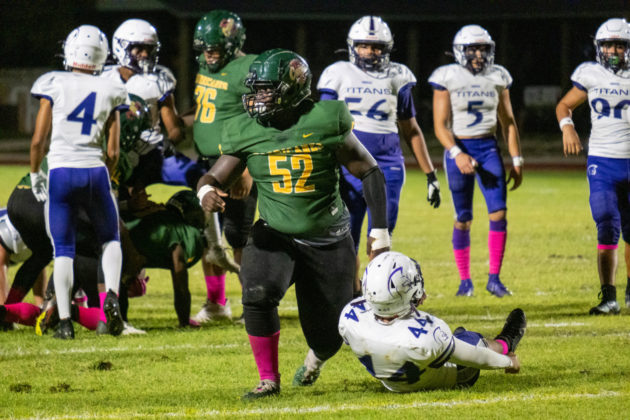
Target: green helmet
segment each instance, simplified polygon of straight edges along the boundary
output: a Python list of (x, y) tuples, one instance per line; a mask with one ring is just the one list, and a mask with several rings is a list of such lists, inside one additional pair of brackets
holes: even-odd
[[(249, 115), (263, 125), (268, 125), (275, 116), (294, 109), (310, 96), (312, 75), (307, 62), (298, 54), (288, 50), (280, 49), (272, 49), (264, 52), (257, 57), (250, 66), (248, 75), (244, 83), (252, 92), (243, 96), (243, 104)], [(256, 93), (260, 90), (271, 90), (271, 98), (266, 97), (264, 102), (260, 100), (262, 95)]]
[(127, 111), (120, 114), (120, 144), (121, 148), (124, 152), (128, 152), (132, 150), (137, 140), (141, 139), (140, 134), (144, 131), (152, 128), (151, 121), (150, 112), (145, 101), (137, 95), (129, 94), (130, 105)]
[(185, 223), (199, 229), (203, 229), (205, 224), (205, 219), (204, 212), (200, 205), (199, 200), (194, 192), (190, 190), (181, 190), (170, 197), (166, 204), (166, 207), (173, 209), (181, 215)]
[(218, 71), (225, 65), (234, 58), (243, 45), (245, 40), (245, 29), (239, 16), (234, 13), (224, 10), (213, 10), (202, 17), (196, 24), (195, 29), (193, 43), (193, 48), (198, 51), (202, 52), (212, 48), (218, 48), (222, 50), (222, 57), (215, 64), (209, 65), (202, 53), (197, 58), (200, 65), (213, 73)]

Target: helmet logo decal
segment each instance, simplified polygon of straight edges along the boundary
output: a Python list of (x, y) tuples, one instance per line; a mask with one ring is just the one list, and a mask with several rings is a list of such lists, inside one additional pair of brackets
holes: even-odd
[(290, 72), (290, 78), (295, 81), (299, 84), (302, 85), (306, 82), (308, 73), (308, 69), (301, 60), (297, 59), (293, 59), (289, 64)]
[(236, 27), (235, 22), (233, 18), (229, 18), (221, 20), (220, 25), (222, 32), (223, 33), (225, 37), (230, 37), (234, 35), (236, 31)]

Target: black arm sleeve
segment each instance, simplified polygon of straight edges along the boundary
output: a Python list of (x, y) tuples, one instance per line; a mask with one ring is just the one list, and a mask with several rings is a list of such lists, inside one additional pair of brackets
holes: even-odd
[(387, 223), (387, 201), (384, 175), (378, 166), (374, 166), (368, 170), (361, 179), (365, 199), (372, 218), (372, 228), (388, 228)]

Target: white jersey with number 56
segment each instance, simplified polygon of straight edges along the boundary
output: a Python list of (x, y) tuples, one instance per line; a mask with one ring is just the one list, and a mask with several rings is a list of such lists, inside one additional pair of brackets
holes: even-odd
[(85, 168), (103, 166), (104, 147), (107, 136), (105, 124), (113, 110), (127, 107), (129, 103), (127, 92), (122, 82), (82, 73), (62, 71), (53, 71), (40, 76), (33, 85), (30, 93), (37, 98), (47, 98), (52, 103), (52, 128), (51, 141), (48, 156), (48, 168), (53, 169), (58, 167)]
[(365, 72), (353, 64), (347, 61), (339, 61), (327, 67), (320, 77), (317, 87), (318, 91), (327, 91), (336, 93), (338, 100), (345, 101), (355, 121), (355, 129), (364, 132), (385, 134), (390, 133), (397, 133), (398, 93), (403, 89), (415, 86), (416, 78), (407, 66), (393, 62), (383, 72)]
[(630, 158), (630, 124), (626, 118), (626, 110), (630, 105), (630, 70), (625, 70), (617, 74), (611, 72), (598, 63), (592, 62), (585, 62), (578, 66), (571, 77), (574, 86), (587, 93), (591, 112), (591, 119), (592, 127), (589, 142), (588, 155), (612, 158)]
[(456, 384), (457, 374), (457, 365), (447, 362), (455, 347), (451, 330), (444, 321), (425, 312), (416, 310), (409, 316), (395, 320), (390, 324), (386, 325), (377, 321), (372, 311), (363, 298), (358, 298), (346, 305), (340, 317), (339, 326), (339, 333), (371, 375), (380, 380), (387, 389), (396, 392), (410, 392), (426, 389), (451, 388)]
[(497, 109), (502, 91), (510, 88), (513, 80), (508, 71), (500, 65), (494, 65), (488, 68), (484, 72), (474, 75), (466, 68), (458, 64), (452, 64), (438, 67), (427, 80), (437, 90), (447, 90), (450, 96), (452, 116), (452, 129), (455, 136), (459, 138), (467, 138), (490, 134), (495, 135), (497, 123)]

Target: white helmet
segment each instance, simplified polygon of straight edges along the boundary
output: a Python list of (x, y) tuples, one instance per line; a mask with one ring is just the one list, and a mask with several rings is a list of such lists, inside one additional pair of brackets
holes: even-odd
[[(630, 30), (625, 19), (621, 18), (612, 18), (603, 23), (596, 32), (594, 43), (596, 51), (596, 58), (597, 62), (615, 73), (619, 70), (627, 68), (630, 60)], [(615, 55), (606, 56), (601, 47), (604, 42), (621, 42), (626, 44), (626, 48), (623, 62)]]
[(108, 42), (104, 33), (97, 27), (90, 25), (83, 25), (74, 29), (67, 37), (63, 45), (64, 55), (64, 68), (70, 72), (73, 68), (87, 70), (97, 73), (101, 72), (109, 51)]
[[(363, 70), (368, 71), (383, 71), (389, 64), (389, 58), (393, 45), (393, 38), (390, 30), (387, 24), (379, 16), (364, 16), (358, 20), (352, 25), (348, 34), (347, 42), (350, 62), (356, 65)], [(383, 45), (383, 53), (379, 56), (372, 56), (365, 58), (361, 58), (355, 50), (355, 45), (359, 43)]]
[(362, 278), (363, 295), (375, 314), (380, 317), (403, 317), (413, 310), (424, 294), (424, 282), (419, 264), (414, 260), (398, 252), (385, 252), (380, 254), (369, 263)]
[[(124, 22), (118, 27), (114, 33), (112, 43), (113, 53), (120, 65), (127, 67), (142, 73), (148, 73), (153, 72), (158, 61), (158, 54), (161, 45), (159, 41), (156, 29), (147, 21), (140, 19), (129, 19)], [(148, 47), (149, 58), (140, 60), (131, 54), (131, 51), (135, 45), (142, 45)]]
[[(465, 25), (456, 34), (453, 41), (453, 51), (456, 61), (461, 65), (468, 68), (472, 73), (478, 73), (493, 65), (495, 56), (495, 44), (490, 35), (485, 29), (478, 25)], [(471, 62), (472, 56), (466, 56), (466, 47), (474, 45), (488, 45), (485, 57), (485, 62), (483, 66), (480, 70), (473, 69)]]

